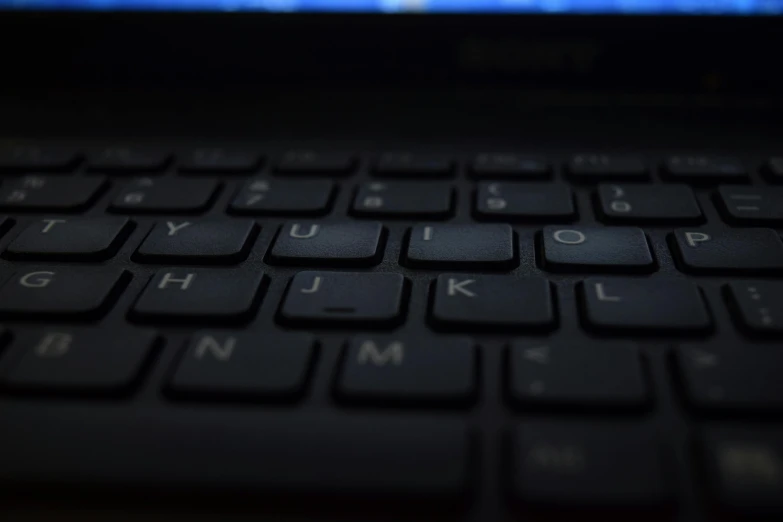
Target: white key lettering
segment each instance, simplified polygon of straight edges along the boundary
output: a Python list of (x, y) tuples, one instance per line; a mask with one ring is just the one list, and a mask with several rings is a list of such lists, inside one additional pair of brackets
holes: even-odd
[(696, 247), (698, 243), (708, 241), (712, 238), (708, 234), (699, 232), (685, 232), (686, 241), (690, 247)]
[(158, 286), (158, 289), (164, 289), (171, 283), (175, 284), (179, 284), (181, 290), (187, 290), (190, 286), (196, 275), (195, 273), (188, 273), (184, 279), (177, 279), (174, 273), (166, 273), (162, 278)]
[(541, 346), (539, 347), (529, 348), (525, 350), (524, 355), (525, 359), (541, 364), (549, 364), (549, 346)]
[(566, 229), (555, 231), (553, 235), (554, 240), (561, 244), (572, 245), (576, 245), (584, 243), (586, 240), (586, 236), (582, 232), (575, 230), (571, 230)]
[(27, 196), (26, 191), (20, 190), (14, 190), (6, 197), (6, 202), (10, 203), (21, 202), (25, 200)]
[(628, 202), (616, 200), (611, 202), (610, 207), (613, 211), (621, 213), (626, 213), (631, 211), (632, 209), (631, 205)]
[(191, 225), (191, 222), (183, 222), (178, 225), (173, 222), (166, 222), (168, 229), (168, 236), (173, 236), (177, 233), (182, 229)]
[(433, 227), (429, 226), (425, 226), (423, 230), (423, 239), (424, 241), (428, 241), (432, 239), (433, 233)]
[(41, 229), (41, 233), (48, 233), (56, 224), (60, 223), (64, 223), (68, 222), (66, 220), (56, 219), (47, 219), (41, 221), (46, 224), (42, 230)]
[(596, 283), (595, 286), (596, 295), (599, 301), (616, 302), (622, 301), (621, 297), (617, 296), (612, 296), (605, 294), (604, 283)]
[(70, 348), (73, 340), (73, 336), (65, 333), (47, 333), (34, 348), (34, 352), (37, 357), (48, 358), (60, 357), (66, 354)]
[(301, 293), (310, 294), (316, 293), (319, 290), (322, 279), (320, 276), (316, 276), (313, 281), (313, 283), (311, 287), (306, 289), (304, 288), (300, 290)]
[(507, 203), (505, 199), (497, 197), (493, 197), (491, 198), (487, 198), (486, 202), (487, 206), (490, 210), (502, 210), (507, 207)]
[(475, 293), (468, 290), (464, 287), (475, 282), (476, 281), (471, 279), (460, 281), (454, 278), (448, 278), (448, 284), (447, 295), (450, 297), (455, 296), (459, 293), (468, 297), (476, 297)]
[(142, 203), (145, 197), (145, 194), (140, 192), (132, 192), (134, 193), (129, 193), (124, 196), (123, 201), (126, 204), (138, 204)]
[(289, 234), (290, 237), (300, 239), (308, 239), (316, 236), (320, 229), (320, 226), (316, 224), (309, 225), (309, 230), (305, 233), (301, 233), (301, 225), (297, 223), (292, 225)]
[(375, 343), (371, 340), (362, 341), (357, 359), (358, 364), (367, 364), (368, 362), (376, 366), (384, 366), (390, 362), (396, 365), (402, 364), (404, 356), (404, 345), (400, 342), (392, 342), (386, 348), (381, 351)]
[(196, 359), (201, 360), (209, 353), (215, 360), (222, 362), (228, 361), (231, 357), (236, 345), (236, 338), (232, 337), (227, 338), (224, 344), (221, 345), (214, 337), (208, 336), (204, 336), (199, 341), (195, 351), (195, 355)]
[(375, 196), (368, 196), (363, 199), (362, 206), (365, 208), (379, 208), (383, 207), (384, 203), (383, 197)]
[(39, 271), (26, 274), (20, 278), (19, 283), (23, 286), (29, 288), (43, 288), (49, 285), (53, 280), (54, 272), (46, 271)]

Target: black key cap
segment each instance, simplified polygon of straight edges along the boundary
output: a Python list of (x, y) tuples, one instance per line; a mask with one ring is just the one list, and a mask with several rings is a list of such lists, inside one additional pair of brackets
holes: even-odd
[(533, 221), (560, 222), (573, 220), (576, 216), (572, 190), (566, 185), (530, 183), (513, 183), (486, 182), (479, 183), (476, 198), (476, 217), (504, 221)]
[(0, 171), (8, 172), (37, 171), (66, 171), (75, 168), (80, 159), (80, 155), (74, 151), (63, 148), (43, 147), (27, 145), (0, 146)]
[(579, 154), (572, 158), (567, 166), (568, 173), (572, 179), (577, 181), (618, 180), (644, 180), (649, 179), (649, 170), (642, 159), (634, 156), (622, 156), (602, 154)]
[(306, 335), (283, 333), (259, 335), (245, 333), (199, 332), (192, 337), (178, 364), (168, 387), (169, 392), (179, 398), (249, 400), (294, 400), (304, 392), (314, 350), (314, 340)]
[[(636, 346), (630, 343), (577, 342), (572, 344), (543, 342), (515, 341), (510, 348), (508, 381), (511, 400), (527, 408), (545, 408), (615, 410), (641, 409), (647, 405), (650, 397), (640, 354)], [(574, 368), (578, 368), (578, 379), (574, 374)]]
[(783, 283), (768, 281), (736, 281), (728, 284), (727, 288), (730, 305), (735, 319), (741, 327), (752, 333), (761, 334), (783, 334)]
[(280, 321), (295, 326), (319, 325), (328, 326), (341, 326), (357, 324), (363, 327), (378, 326), (391, 326), (401, 321), (406, 291), (405, 279), (402, 275), (389, 273), (363, 273), (306, 271), (296, 274), (290, 284), (279, 312)]
[(713, 230), (676, 229), (673, 235), (673, 252), (682, 270), (699, 274), (722, 273), (746, 273), (750, 275), (775, 274), (783, 270), (783, 243), (777, 233), (771, 229)]
[(480, 178), (504, 178), (508, 177), (519, 179), (544, 179), (550, 177), (551, 169), (549, 162), (542, 157), (502, 153), (485, 153), (477, 156), (473, 162), (471, 170), (474, 176)]
[(191, 150), (181, 155), (179, 159), (179, 171), (190, 173), (241, 173), (255, 171), (262, 161), (259, 155), (252, 152), (219, 148), (200, 148)]
[(776, 520), (783, 516), (783, 431), (778, 427), (742, 427), (712, 427), (703, 431), (699, 446), (703, 475), (706, 480), (714, 503), (718, 504), (733, 515), (745, 517), (758, 517), (757, 520)]
[(97, 217), (93, 218), (80, 218), (44, 219), (33, 222), (16, 238), (7, 247), (5, 256), (11, 259), (32, 260), (93, 261), (108, 259), (113, 256), (127, 238), (133, 228), (133, 224), (126, 218)]
[(657, 224), (676, 223), (680, 224), (699, 223), (703, 221), (703, 216), (692, 189), (686, 185), (673, 184), (665, 185), (613, 185), (601, 184), (598, 189), (598, 209), (604, 221), (611, 223), (642, 223)]
[(150, 281), (134, 305), (131, 314), (133, 319), (141, 321), (171, 321), (207, 323), (239, 323), (251, 319), (255, 313), (263, 296), (266, 281), (263, 273), (257, 270), (242, 271), (215, 269), (194, 269), (181, 267), (160, 270)]
[(224, 220), (183, 221), (168, 221), (157, 223), (135, 253), (134, 259), (143, 262), (158, 262), (193, 264), (231, 264), (240, 262), (246, 258), (258, 233), (258, 227), (252, 220)]
[(410, 232), (405, 259), (407, 264), (413, 267), (452, 269), (486, 269), (507, 270), (513, 268), (517, 262), (512, 228), (507, 224), (447, 225), (419, 225), (412, 228)]
[(546, 330), (555, 326), (555, 313), (549, 282), (543, 279), (532, 278), (518, 279), (503, 275), (471, 275), (445, 274), (438, 277), (434, 290), (431, 318), (436, 325), (445, 327), (449, 330), (469, 328), (488, 328), (494, 331), (503, 328), (529, 330)]
[(115, 212), (126, 213), (195, 213), (207, 210), (214, 200), (220, 184), (214, 180), (204, 179), (163, 179), (155, 180), (148, 178), (140, 178), (125, 186), (117, 195), (111, 205), (110, 210)]
[(748, 177), (747, 171), (739, 159), (730, 157), (721, 157), (698, 155), (677, 155), (667, 159), (663, 167), (663, 173), (666, 178), (676, 181), (704, 182), (713, 181), (727, 182), (734, 181), (746, 181)]
[(454, 337), (439, 338), (436, 342), (426, 342), (420, 339), (410, 343), (391, 337), (358, 337), (353, 340), (345, 350), (336, 386), (336, 392), (339, 398), (346, 401), (367, 404), (405, 404), (413, 406), (434, 405), (465, 405), (473, 399), (476, 391), (477, 371), (477, 354), (472, 341), (466, 338)]
[(775, 157), (770, 159), (762, 169), (769, 180), (774, 183), (779, 183), (783, 182), (783, 157)]
[(17, 331), (11, 350), (17, 350), (17, 360), (7, 373), (3, 381), (6, 386), (17, 392), (106, 394), (128, 392), (136, 383), (156, 341), (156, 336), (150, 332), (131, 330), (111, 330), (77, 329), (54, 330), (44, 329)]
[(292, 181), (276, 179), (272, 180), (258, 178), (250, 181), (239, 191), (228, 209), (232, 214), (251, 215), (323, 215), (329, 212), (335, 191), (335, 186), (333, 182), (328, 180), (306, 180)]
[(752, 187), (723, 185), (719, 188), (717, 196), (718, 204), (726, 221), (732, 224), (741, 225), (763, 225), (780, 226), (783, 222), (783, 188), (773, 187), (754, 188)]
[[(68, 484), (77, 469), (80, 485), (118, 493), (143, 490), (151, 495), (178, 498), (177, 492), (187, 491), (191, 496), (222, 497), (240, 494), (239, 499), (262, 492), (283, 497), (315, 501), (315, 510), (321, 513), (319, 500), (333, 499), (350, 511), (355, 503), (383, 497), (385, 509), (410, 509), (418, 518), (423, 502), (436, 508), (455, 509), (468, 497), (473, 467), (470, 431), (461, 419), (383, 413), (379, 415), (341, 415), (337, 418), (318, 415), (287, 415), (279, 411), (252, 411), (228, 408), (218, 412), (211, 408), (143, 408), (131, 418), (124, 407), (106, 407), (98, 414), (91, 408), (64, 408), (60, 405), (41, 405), (47, 412), (35, 414), (30, 407), (4, 410), (4, 447), (0, 481), (5, 484)], [(96, 458), (96, 448), (108, 448), (99, 452), (100, 458)]]
[(383, 252), (382, 248), (384, 229), (380, 223), (293, 223), (283, 226), (269, 255), (270, 263), (303, 266), (338, 266), (342, 267), (361, 266), (372, 266), (379, 262)]
[(46, 176), (29, 175), (6, 183), (0, 188), (0, 208), (15, 211), (47, 211), (70, 212), (84, 210), (92, 204), (102, 191), (105, 186), (105, 180), (100, 177), (61, 178)]
[(355, 163), (355, 159), (351, 154), (302, 150), (300, 151), (290, 151), (285, 154), (278, 163), (275, 171), (286, 174), (312, 174), (335, 175), (344, 175), (348, 174), (353, 170)]
[(154, 172), (163, 170), (166, 166), (170, 157), (168, 153), (148, 149), (118, 146), (120, 147), (109, 147), (96, 151), (88, 156), (88, 169), (95, 171), (108, 172)]
[(452, 159), (446, 156), (399, 152), (383, 154), (378, 160), (373, 171), (378, 175), (399, 177), (410, 176), (449, 176), (453, 173), (454, 163)]
[(645, 235), (641, 229), (633, 227), (614, 227), (610, 228), (592, 227), (576, 227), (568, 228), (551, 226), (543, 228), (543, 263), (546, 270), (558, 272), (600, 272), (625, 273), (629, 272), (646, 273), (654, 271), (655, 263)]
[(778, 347), (764, 346), (737, 346), (730, 349), (714, 349), (707, 346), (685, 345), (676, 350), (675, 354), (685, 395), (689, 403), (697, 409), (716, 411), (783, 411), (783, 381), (779, 378), (780, 370), (783, 366), (783, 356)]
[(8, 317), (27, 316), (37, 318), (53, 316), (68, 318), (96, 318), (104, 314), (117, 298), (129, 279), (129, 274), (123, 270), (94, 267), (88, 268), (37, 268), (29, 267), (14, 274), (0, 289), (0, 314)]
[(624, 422), (592, 422), (588, 423), (528, 421), (514, 430), (511, 441), (511, 491), (515, 501), (532, 510), (553, 510), (562, 514), (562, 510), (577, 509), (638, 510), (646, 515), (650, 509), (666, 509), (672, 502), (671, 477), (668, 476), (664, 448), (656, 439), (655, 431), (645, 424)]
[(622, 278), (612, 279), (596, 279), (592, 278), (584, 281), (582, 289), (584, 310), (584, 319), (588, 326), (598, 330), (642, 330), (651, 334), (675, 332), (687, 333), (704, 331), (710, 327), (711, 320), (698, 287), (690, 282), (673, 280), (661, 281)]
[(425, 182), (370, 182), (359, 187), (352, 206), (352, 214), (361, 217), (386, 217), (444, 219), (450, 217), (452, 213), (453, 190), (451, 186), (439, 183)]

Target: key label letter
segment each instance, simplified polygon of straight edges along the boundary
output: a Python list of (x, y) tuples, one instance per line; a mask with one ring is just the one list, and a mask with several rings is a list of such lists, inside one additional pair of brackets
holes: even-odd
[(626, 213), (631, 211), (632, 209), (631, 205), (625, 201), (616, 200), (611, 202), (610, 206), (613, 211), (620, 213)]
[(430, 226), (425, 226), (423, 230), (423, 239), (424, 241), (428, 241), (432, 239), (433, 233), (433, 228)]
[(376, 196), (368, 196), (363, 199), (362, 206), (365, 208), (380, 208), (384, 206), (384, 201), (382, 197)]
[(224, 362), (230, 359), (235, 348), (236, 342), (236, 337), (228, 337), (222, 346), (214, 337), (208, 336), (204, 336), (199, 341), (195, 351), (195, 357), (199, 360), (203, 359), (208, 353), (218, 361)]
[(686, 241), (690, 247), (696, 247), (698, 243), (708, 241), (712, 238), (708, 234), (699, 232), (685, 232)]
[(19, 281), (22, 286), (29, 288), (43, 288), (49, 285), (53, 280), (54, 272), (44, 271), (40, 271), (38, 272), (31, 272), (21, 277)]
[(491, 210), (502, 210), (507, 207), (507, 203), (505, 199), (497, 197), (493, 197), (486, 200), (487, 207)]
[(618, 302), (622, 301), (621, 297), (608, 295), (605, 293), (604, 284), (602, 283), (596, 283), (595, 286), (596, 295), (599, 301), (614, 302)]
[(576, 245), (584, 243), (586, 240), (586, 236), (582, 232), (575, 230), (571, 230), (566, 229), (555, 231), (553, 235), (554, 240), (561, 244), (572, 245)]
[(404, 356), (404, 345), (400, 342), (392, 342), (382, 351), (379, 350), (377, 345), (371, 340), (366, 340), (361, 343), (357, 360), (359, 364), (367, 364), (368, 362), (376, 366), (384, 366), (390, 362), (396, 365), (402, 364)]
[(181, 290), (187, 290), (190, 286), (196, 275), (195, 273), (188, 273), (184, 279), (176, 279), (174, 273), (165, 273), (158, 286), (158, 289), (164, 289), (171, 283), (179, 284)]
[(141, 192), (132, 192), (134, 193), (129, 193), (124, 196), (123, 201), (126, 204), (139, 204), (143, 202), (145, 194)]
[(166, 222), (167, 227), (169, 231), (167, 235), (169, 236), (173, 236), (177, 233), (182, 229), (191, 225), (191, 222), (184, 222), (178, 225), (173, 222)]
[(65, 333), (47, 333), (35, 347), (34, 352), (36, 356), (43, 358), (51, 358), (60, 357), (66, 354), (70, 348), (73, 340), (73, 336)]
[(459, 293), (464, 295), (468, 297), (476, 297), (475, 293), (468, 290), (464, 287), (475, 282), (476, 281), (471, 279), (460, 281), (454, 278), (448, 278), (448, 286), (447, 295), (450, 297), (455, 296)]
[(322, 279), (320, 276), (316, 276), (313, 281), (312, 287), (308, 288), (303, 288), (299, 291), (302, 293), (308, 294), (312, 294), (318, 292)]
[(319, 225), (315, 224), (310, 225), (307, 233), (301, 233), (301, 225), (297, 223), (292, 225), (289, 232), (289, 236), (293, 238), (302, 239), (308, 239), (316, 236), (319, 231), (320, 227)]
[(68, 222), (66, 220), (56, 219), (48, 219), (44, 220), (41, 220), (46, 224), (42, 230), (41, 233), (48, 233), (56, 224), (60, 223), (64, 223)]

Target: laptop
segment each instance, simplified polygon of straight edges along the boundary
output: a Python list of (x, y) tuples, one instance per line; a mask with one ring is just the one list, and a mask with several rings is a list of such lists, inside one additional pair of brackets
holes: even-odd
[(0, 0), (0, 39), (4, 47), (0, 101), (0, 517), (9, 520), (352, 520), (370, 521), (652, 520), (783, 520), (783, 103), (780, 65), (782, 0)]

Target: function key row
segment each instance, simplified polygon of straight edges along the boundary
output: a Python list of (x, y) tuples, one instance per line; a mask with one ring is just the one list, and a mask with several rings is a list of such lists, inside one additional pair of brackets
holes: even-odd
[[(423, 224), (408, 228), (403, 241), (400, 264), (413, 268), (448, 270), (482, 270), (509, 271), (520, 265), (520, 254), (535, 258), (544, 270), (562, 273), (651, 273), (657, 271), (657, 262), (644, 231), (634, 227), (595, 227), (547, 226), (520, 247), (517, 235), (508, 224)], [(316, 268), (369, 267), (379, 265), (384, 255), (387, 231), (379, 222), (291, 222), (280, 227), (266, 255), (268, 264), (287, 266), (308, 266)], [(253, 248), (261, 227), (253, 220), (233, 219), (172, 220), (156, 223), (133, 254), (133, 261), (143, 263), (235, 265), (246, 259)], [(774, 230), (762, 228), (708, 230), (696, 229), (677, 229), (668, 236), (671, 250), (679, 269), (694, 274), (722, 274), (775, 275), (783, 271), (783, 240)], [(10, 241), (2, 255), (9, 259), (27, 261), (102, 261), (114, 256), (133, 230), (136, 223), (125, 217), (76, 218), (41, 219), (32, 222)], [(10, 219), (0, 217), (0, 234), (10, 229)]]
[[(209, 147), (191, 149), (176, 155), (157, 148), (116, 146), (96, 150), (85, 155), (62, 148), (18, 145), (0, 147), (0, 171), (69, 171), (84, 161), (88, 170), (99, 172), (155, 173), (163, 171), (174, 163), (179, 171), (189, 173), (244, 173), (256, 171), (263, 165), (264, 156), (249, 150)], [(575, 154), (564, 166), (565, 171), (574, 181), (613, 180), (648, 180), (653, 173), (649, 162), (638, 156), (619, 154), (591, 154)], [(673, 180), (696, 182), (712, 180), (722, 182), (745, 181), (749, 172), (741, 160), (733, 157), (687, 154), (670, 156), (659, 164), (662, 175)], [(466, 167), (472, 175), (486, 178), (515, 177), (527, 179), (545, 179), (553, 172), (554, 166), (551, 160), (539, 155), (508, 153), (483, 153), (474, 157)], [(330, 151), (306, 150), (290, 150), (271, 163), (274, 171), (282, 174), (349, 175), (359, 164), (359, 157), (354, 154)], [(449, 176), (455, 172), (458, 162), (452, 157), (431, 153), (388, 152), (375, 156), (371, 163), (371, 171), (380, 176)], [(761, 172), (773, 181), (783, 180), (783, 158), (775, 157), (764, 164)]]
[[(449, 273), (437, 276), (429, 290), (428, 322), (434, 330), (481, 332), (551, 332), (559, 326), (556, 293), (549, 281), (539, 277), (517, 278), (508, 276)], [(597, 333), (709, 334), (714, 324), (698, 285), (687, 281), (589, 277), (571, 289), (562, 288), (559, 292), (576, 292), (585, 328)], [(276, 313), (276, 322), (293, 328), (330, 327), (394, 328), (404, 322), (412, 288), (410, 281), (400, 274), (321, 271), (302, 271), (291, 278)], [(188, 267), (172, 267), (159, 270), (149, 281), (128, 312), (134, 322), (170, 324), (245, 324), (253, 320), (271, 281), (261, 272)], [(109, 312), (132, 278), (130, 272), (119, 269), (34, 266), (20, 269), (4, 278), (0, 291), (0, 317), (34, 319), (53, 317), (68, 319), (97, 319)], [(724, 286), (727, 305), (737, 324), (750, 335), (765, 336), (783, 334), (783, 300), (779, 283), (736, 281)]]

